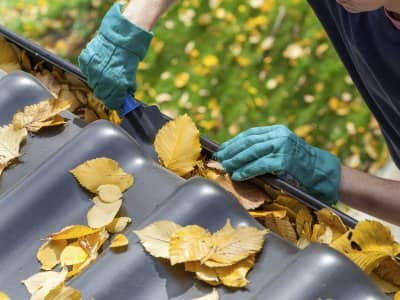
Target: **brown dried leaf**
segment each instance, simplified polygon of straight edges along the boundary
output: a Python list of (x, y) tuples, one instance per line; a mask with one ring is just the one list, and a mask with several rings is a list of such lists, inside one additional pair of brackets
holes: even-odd
[(283, 238), (295, 244), (297, 243), (297, 236), (294, 227), (287, 216), (279, 217), (279, 215), (275, 214), (270, 214), (265, 217), (264, 220), (265, 227), (269, 229), (279, 235)]
[(309, 240), (311, 239), (312, 231), (312, 226), (313, 220), (312, 216), (310, 212), (307, 208), (303, 208), (297, 213), (296, 220), (296, 230), (299, 237), (304, 237)]
[(221, 186), (236, 197), (241, 205), (247, 210), (255, 209), (261, 206), (262, 204), (271, 202), (272, 200), (268, 197), (264, 191), (254, 184), (249, 182), (233, 182), (228, 174), (224, 175), (226, 176), (221, 176), (218, 182)]
[(340, 217), (335, 214), (332, 210), (328, 208), (324, 208), (316, 213), (317, 217), (319, 223), (324, 225), (330, 227), (331, 230), (333, 234), (333, 241), (335, 240), (347, 232), (347, 229)]

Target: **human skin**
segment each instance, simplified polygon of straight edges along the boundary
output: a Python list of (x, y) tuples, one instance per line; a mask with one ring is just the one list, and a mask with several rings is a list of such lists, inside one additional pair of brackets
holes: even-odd
[(347, 10), (352, 13), (357, 13), (370, 11), (378, 9), (384, 6), (388, 11), (392, 12), (395, 16), (400, 13), (400, 0), (335, 0)]

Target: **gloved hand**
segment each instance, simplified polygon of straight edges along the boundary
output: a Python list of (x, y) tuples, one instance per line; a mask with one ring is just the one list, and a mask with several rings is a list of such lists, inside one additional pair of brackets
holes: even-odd
[(89, 85), (93, 88), (95, 94), (108, 108), (115, 109), (120, 109), (124, 102), (125, 97), (127, 93), (133, 94), (136, 89), (135, 77), (138, 64), (144, 57), (147, 51), (153, 36), (150, 32), (143, 30), (132, 23), (121, 14), (122, 5), (116, 3), (106, 15), (102, 21), (99, 31), (95, 37), (82, 52), (79, 58), (79, 65), (83, 73), (87, 76)]
[(226, 171), (232, 174), (232, 179), (238, 181), (242, 181), (252, 177), (268, 173), (275, 174), (287, 180), (291, 181), (310, 194), (330, 205), (335, 204), (338, 200), (340, 177), (340, 163), (338, 158), (327, 152), (307, 144), (290, 131), (286, 126), (279, 125), (264, 127), (258, 127), (250, 129), (241, 133), (237, 136), (221, 145), (219, 151), (214, 154), (215, 159), (221, 162)]

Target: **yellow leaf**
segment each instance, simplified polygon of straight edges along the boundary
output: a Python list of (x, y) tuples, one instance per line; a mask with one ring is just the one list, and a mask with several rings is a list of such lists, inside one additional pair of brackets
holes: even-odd
[(50, 234), (47, 239), (56, 240), (65, 240), (78, 238), (93, 234), (99, 231), (99, 229), (93, 229), (89, 227), (82, 225), (72, 225), (64, 228), (60, 231), (55, 233)]
[(195, 298), (192, 300), (219, 300), (219, 296), (218, 291), (214, 288), (212, 292), (211, 293), (201, 297)]
[(60, 259), (61, 265), (63, 266), (67, 266), (71, 265), (80, 264), (84, 262), (88, 256), (88, 253), (83, 249), (78, 241), (72, 243), (65, 247), (61, 254)]
[(99, 250), (108, 238), (110, 236), (104, 228), (99, 231), (92, 234), (79, 239), (79, 243), (82, 248), (88, 253), (88, 257), (83, 263), (79, 264), (73, 265), (72, 269), (67, 275), (68, 279), (79, 274), (85, 269), (94, 261), (97, 259)]
[(280, 218), (275, 214), (269, 214), (271, 215), (267, 215), (264, 219), (264, 223), (265, 227), (269, 229), (279, 235), (283, 238), (293, 243), (297, 243), (297, 236), (294, 228), (289, 219), (286, 215)]
[(274, 211), (255, 211), (249, 212), (250, 215), (255, 218), (264, 218), (270, 216), (272, 216), (276, 218), (283, 218), (286, 216), (287, 212), (286, 210), (276, 210)]
[(390, 293), (394, 293), (398, 291), (400, 291), (400, 286), (393, 285), (393, 284), (389, 282), (384, 280), (374, 273), (371, 273), (369, 276), (371, 279), (375, 284), (381, 291), (382, 292), (386, 294)]
[(98, 187), (97, 192), (99, 197), (101, 201), (108, 203), (111, 203), (120, 200), (122, 197), (122, 193), (119, 187), (115, 185), (111, 184), (106, 184)]
[(263, 245), (265, 236), (268, 231), (266, 230), (260, 230), (254, 227), (242, 226), (235, 229), (231, 226), (230, 220), (228, 219), (225, 226), (214, 234), (211, 239), (212, 243), (212, 249), (206, 257), (202, 259), (202, 263), (210, 267), (219, 267), (230, 266), (260, 251)]
[(303, 209), (307, 209), (307, 207), (303, 204), (293, 198), (289, 196), (283, 195), (279, 195), (275, 201), (274, 200), (274, 204), (277, 204), (281, 206), (285, 207), (288, 212), (288, 215), (290, 219), (294, 222), (295, 222), (296, 218), (298, 212)]
[(117, 162), (111, 159), (103, 157), (87, 161), (74, 169), (70, 171), (75, 177), (83, 187), (96, 194), (98, 188), (102, 185), (109, 184), (117, 185), (120, 189), (123, 192), (133, 185), (134, 181), (133, 176), (124, 172), (119, 166)]
[(169, 251), (171, 266), (179, 263), (202, 260), (210, 251), (212, 246), (211, 239), (211, 234), (205, 229), (199, 226), (195, 225), (191, 225), (179, 229), (172, 235), (170, 239), (170, 244)]
[(155, 257), (168, 259), (170, 258), (169, 249), (171, 236), (179, 229), (183, 227), (170, 221), (161, 220), (149, 225), (141, 230), (137, 230), (133, 232), (139, 237), (141, 243), (148, 253)]
[(118, 201), (110, 203), (97, 203), (91, 207), (87, 214), (87, 218), (88, 224), (91, 228), (100, 228), (108, 225), (112, 222), (114, 218), (118, 213), (122, 205), (122, 200), (118, 200)]
[(77, 290), (71, 287), (66, 287), (68, 286), (61, 285), (60, 288), (53, 291), (46, 297), (46, 300), (81, 300), (81, 293)]
[(106, 226), (107, 231), (111, 233), (119, 233), (123, 231), (124, 231), (128, 224), (132, 222), (131, 218), (127, 217), (121, 217), (117, 218), (114, 218), (114, 219), (111, 223)]
[(219, 268), (216, 268), (216, 271), (219, 278), (224, 285), (231, 287), (239, 288), (244, 287), (248, 284), (248, 280), (246, 278), (247, 274), (254, 265), (255, 263), (255, 256), (254, 254), (241, 261), (231, 266)]
[(312, 221), (312, 216), (310, 212), (307, 208), (303, 208), (297, 213), (296, 218), (296, 230), (299, 237), (304, 237), (307, 239), (311, 239), (311, 233)]
[(125, 235), (121, 234), (117, 234), (112, 241), (110, 245), (110, 248), (118, 248), (128, 246), (129, 242)]
[(20, 145), (25, 138), (27, 134), (26, 129), (16, 129), (11, 125), (7, 125), (9, 126), (0, 127), (0, 176), (4, 169), (9, 165), (11, 161), (19, 157), (20, 155)]
[[(0, 300), (10, 300), (10, 299), (7, 294), (1, 291), (0, 292)], [(1, 65), (0, 67), (1, 69)]]
[(48, 299), (47, 296), (55, 290), (60, 288), (66, 278), (67, 273), (67, 269), (65, 268), (60, 272), (49, 271), (45, 272), (41, 272), (33, 275), (27, 279), (22, 281), (22, 282), (26, 287), (31, 295), (31, 300), (43, 300)]
[(11, 44), (8, 43), (4, 37), (0, 37), (0, 69), (8, 73), (20, 69), (20, 66), (18, 62), (18, 57), (11, 45)]
[(394, 296), (394, 300), (400, 300), (400, 291), (398, 291)]
[(317, 217), (319, 223), (329, 227), (332, 231), (333, 235), (333, 241), (335, 240), (347, 232), (347, 229), (340, 217), (335, 214), (332, 210), (328, 208), (324, 208), (316, 213)]
[(174, 120), (169, 122), (160, 129), (155, 139), (154, 146), (160, 160), (164, 166), (178, 175), (182, 176), (192, 171), (199, 157), (201, 151), (200, 138), (200, 133), (193, 122), (187, 114), (178, 117)]
[(333, 240), (333, 233), (330, 227), (323, 224), (314, 224), (312, 233), (310, 241), (316, 243), (331, 244)]
[(231, 193), (236, 197), (239, 202), (246, 210), (255, 209), (265, 203), (268, 203), (272, 201), (263, 190), (256, 185), (252, 183), (248, 182), (233, 182), (228, 174), (227, 174), (219, 179), (218, 182), (222, 187)]
[(53, 269), (56, 265), (60, 263), (60, 257), (61, 253), (63, 250), (67, 245), (67, 244), (66, 240), (48, 240), (40, 247), (36, 254), (37, 258), (41, 264), (41, 269), (45, 270), (46, 271)]
[(358, 223), (354, 230), (347, 232), (337, 239), (331, 244), (332, 247), (346, 255), (364, 271), (369, 274), (381, 264), (386, 258), (398, 255), (398, 249), (389, 228), (376, 221), (363, 221)]
[(203, 281), (210, 285), (215, 286), (220, 285), (221, 283), (216, 272), (216, 269), (201, 265), (201, 263), (197, 261), (192, 261), (194, 262), (186, 262), (185, 265), (185, 271), (192, 272), (196, 274), (196, 278), (201, 281)]
[(26, 106), (23, 111), (15, 114), (12, 122), (15, 128), (20, 129), (25, 127), (28, 131), (35, 132), (39, 131), (42, 127), (54, 126), (64, 124), (63, 118), (59, 116), (57, 118), (57, 114), (63, 111), (68, 109), (70, 105), (68, 101), (61, 101), (57, 99), (53, 99), (49, 100), (46, 100), (30, 106)]

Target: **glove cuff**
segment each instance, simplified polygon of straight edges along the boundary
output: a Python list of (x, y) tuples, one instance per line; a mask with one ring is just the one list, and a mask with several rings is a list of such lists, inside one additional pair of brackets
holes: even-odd
[(124, 17), (121, 12), (122, 6), (121, 4), (114, 4), (104, 17), (100, 27), (99, 32), (102, 36), (110, 42), (133, 53), (143, 60), (146, 54), (153, 37), (153, 34), (137, 26)]
[(339, 159), (335, 156), (328, 152), (322, 149), (314, 148), (315, 152), (315, 161), (313, 165), (314, 171), (311, 180), (311, 185), (307, 185), (311, 188), (310, 189), (309, 193), (318, 199), (322, 200), (326, 204), (331, 206), (337, 203), (339, 199), (339, 191), (341, 171), (341, 167)]

